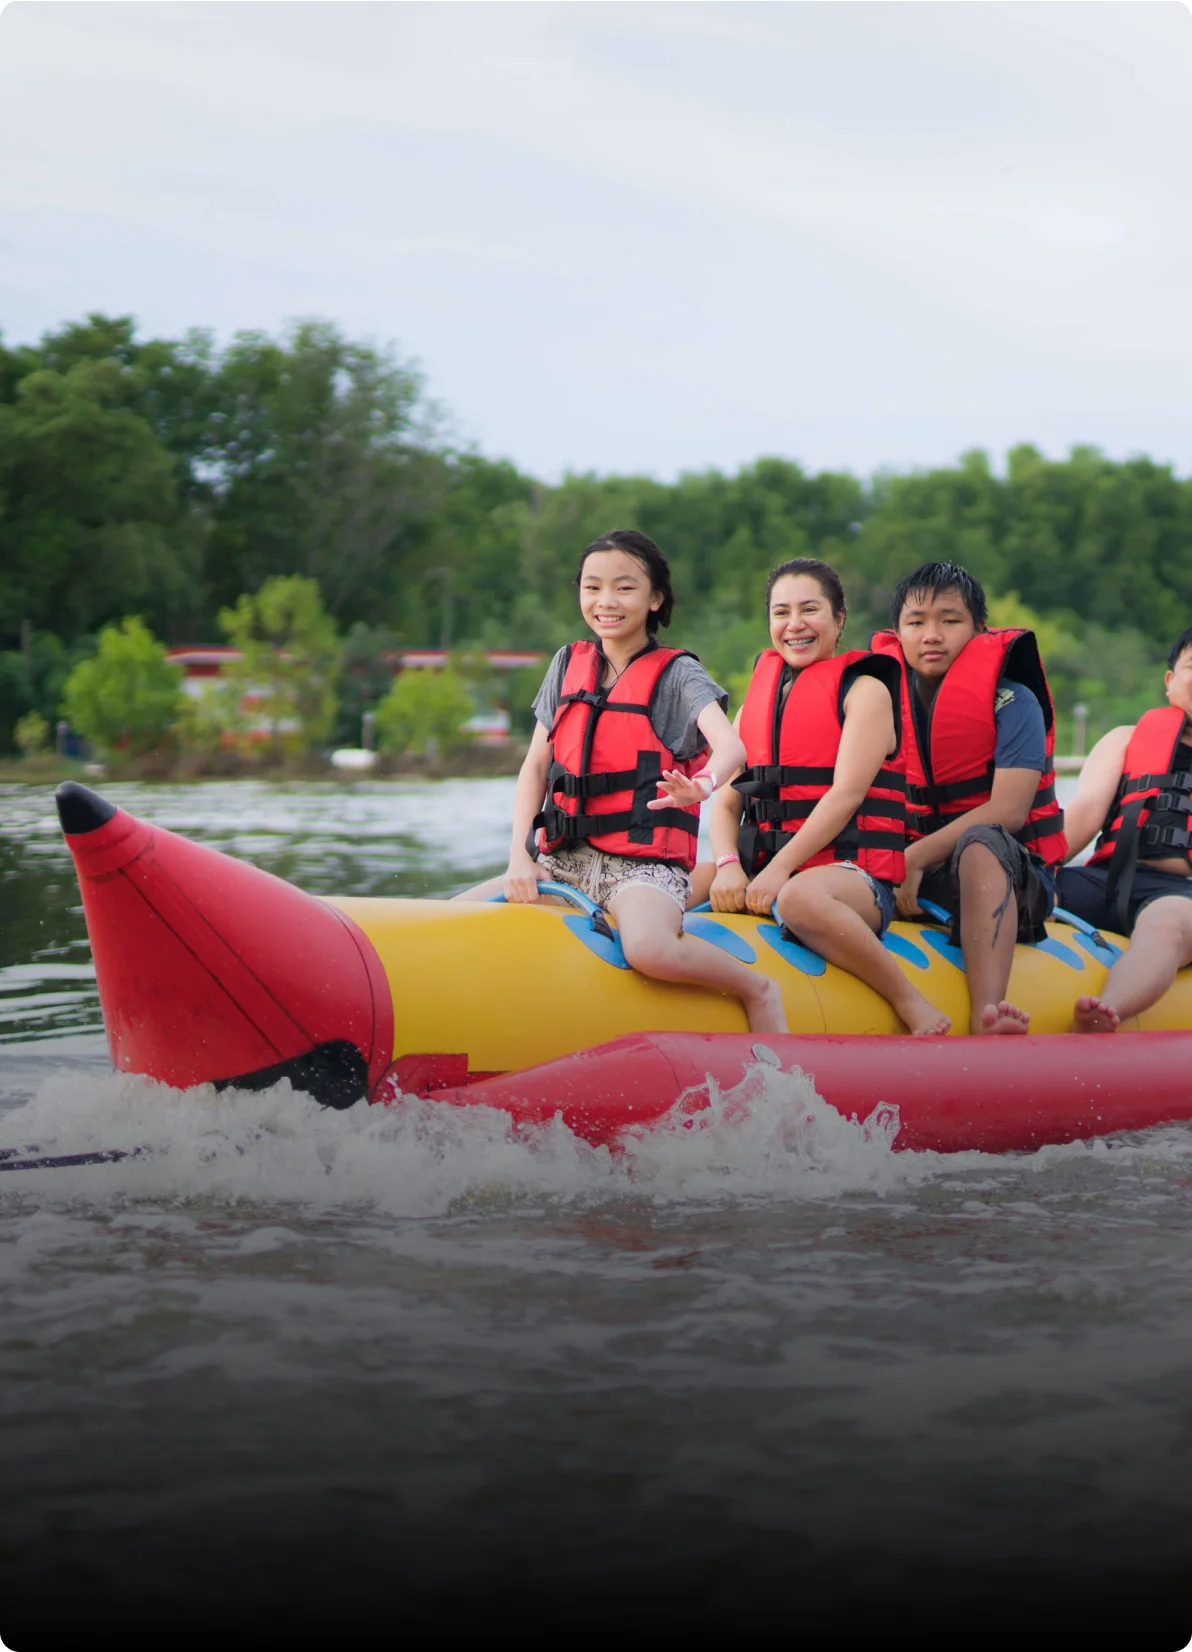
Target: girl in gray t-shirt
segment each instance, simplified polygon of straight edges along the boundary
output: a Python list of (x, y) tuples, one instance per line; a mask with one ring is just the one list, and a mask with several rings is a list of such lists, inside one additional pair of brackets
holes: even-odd
[[(558, 881), (584, 890), (614, 917), (626, 960), (633, 968), (657, 979), (690, 983), (741, 999), (751, 1031), (787, 1031), (779, 984), (682, 929), (696, 847), (691, 813), (734, 776), (745, 760), (744, 746), (726, 717), (727, 698), (696, 658), (668, 653), (664, 663), (651, 658), (659, 627), (668, 625), (673, 604), (669, 566), (654, 542), (636, 531), (618, 529), (585, 547), (576, 578), (582, 618), (597, 642), (594, 654), (584, 650), (572, 681), (585, 680), (559, 718), (564, 679), (576, 645), (556, 653), (534, 703), (536, 729), (515, 790), (513, 826), (508, 871), (456, 898), (486, 899), (499, 892), (512, 902), (537, 902), (540, 882)], [(645, 657), (649, 667), (632, 672), (633, 693), (648, 691), (648, 732), (643, 728), (640, 752), (634, 739), (612, 743), (625, 757), (593, 768), (577, 755), (567, 767), (574, 779), (565, 786), (551, 777), (557, 754), (553, 739), (575, 746), (575, 733), (566, 713), (585, 716), (582, 754), (591, 752), (592, 716), (612, 716), (618, 700), (609, 692)], [(644, 758), (656, 761), (656, 795), (641, 805), (642, 782), (600, 790), (601, 776), (640, 766)], [(628, 797), (631, 806), (615, 811), (632, 824), (600, 830), (601, 797)], [(617, 723), (637, 722), (642, 713), (621, 712)]]

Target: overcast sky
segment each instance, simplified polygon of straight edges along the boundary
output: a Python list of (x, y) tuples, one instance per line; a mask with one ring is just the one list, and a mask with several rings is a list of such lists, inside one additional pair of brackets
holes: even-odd
[(416, 358), (463, 439), (549, 479), (568, 469), (673, 474), (776, 454), (860, 472), (952, 461), (964, 448), (1032, 441), (1054, 456), (1088, 441), (1119, 457), (1141, 451), (1192, 470), (1192, 12), (1179, 3), (425, 4), (53, 4), (15, 0), (0, 13), (0, 331), (13, 344), (93, 309), (136, 316), (144, 333), (276, 328), (313, 314)]

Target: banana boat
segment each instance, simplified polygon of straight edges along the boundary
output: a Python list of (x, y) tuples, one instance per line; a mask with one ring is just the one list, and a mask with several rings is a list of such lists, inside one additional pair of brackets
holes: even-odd
[(755, 915), (687, 914), (685, 928), (780, 983), (792, 1034), (755, 1041), (738, 1001), (698, 987), (653, 981), (627, 968), (615, 931), (597, 906), (574, 890), (550, 885), (572, 908), (414, 899), (316, 898), (259, 869), (139, 820), (75, 782), (57, 789), (59, 816), (78, 876), (114, 1067), (180, 1088), (209, 1083), (259, 1089), (286, 1078), (327, 1106), (431, 1093), (447, 1104), (499, 1106), (525, 1123), (558, 1116), (592, 1142), (613, 1142), (624, 1128), (649, 1125), (707, 1091), (710, 1081), (730, 1089), (756, 1063), (802, 1068), (833, 1107), (864, 1120), (877, 1108), (893, 1108), (895, 1146), (1005, 1150), (1192, 1117), (1192, 1091), (1181, 1054), (1192, 1054), (1192, 968), (1182, 971), (1165, 997), (1127, 1030), (1110, 1037), (1066, 1037), (1076, 996), (1101, 991), (1109, 966), (1129, 942), (1059, 914), (1039, 945), (1017, 947), (1009, 991), (1032, 1015), (1032, 1035), (989, 1043), (956, 1031), (968, 1025), (969, 1001), (962, 955), (948, 943), (947, 922), (893, 923), (883, 942), (920, 990), (952, 1018), (953, 1033), (938, 1039), (909, 1039), (885, 999)]

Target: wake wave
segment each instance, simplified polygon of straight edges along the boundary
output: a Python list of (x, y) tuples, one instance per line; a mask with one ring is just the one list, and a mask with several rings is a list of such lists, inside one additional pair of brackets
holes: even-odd
[[(865, 1192), (882, 1197), (956, 1171), (1046, 1166), (1075, 1156), (1120, 1158), (1129, 1146), (1076, 1143), (1009, 1160), (980, 1154), (897, 1153), (892, 1148), (898, 1125), (896, 1110), (878, 1106), (867, 1120), (846, 1119), (819, 1097), (807, 1075), (757, 1064), (736, 1087), (682, 1098), (659, 1125), (625, 1133), (617, 1151), (580, 1142), (561, 1122), (521, 1129), (505, 1112), (403, 1096), (390, 1108), (364, 1104), (339, 1112), (323, 1108), (284, 1081), (265, 1092), (216, 1091), (208, 1086), (182, 1092), (131, 1075), (84, 1076), (64, 1070), (45, 1079), (32, 1102), (0, 1118), (0, 1150), (33, 1146), (42, 1154), (65, 1155), (111, 1149), (141, 1152), (124, 1162), (0, 1174), (0, 1195), (108, 1203), (114, 1198), (269, 1202), (327, 1211), (365, 1210), (405, 1217), (435, 1217), (476, 1204), (551, 1200), (600, 1201), (627, 1196), (665, 1202), (757, 1198), (804, 1201)], [(1132, 1151), (1160, 1151), (1154, 1131)], [(1177, 1152), (1192, 1152), (1186, 1130), (1171, 1144)]]

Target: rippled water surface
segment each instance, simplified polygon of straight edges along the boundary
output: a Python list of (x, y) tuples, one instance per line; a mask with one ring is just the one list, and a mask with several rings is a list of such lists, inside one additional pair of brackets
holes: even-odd
[[(122, 1163), (0, 1175), (0, 1634), (15, 1649), (105, 1621), (146, 1635), (235, 1612), (251, 1623), (486, 1626), (511, 1613), (527, 1626), (785, 1627), (838, 1634), (895, 1622), (954, 1644), (999, 1619), (1085, 1634), (1112, 1623), (1119, 1645), (1181, 1647), (1192, 1632), (1192, 1543), (1192, 1131), (1181, 1127), (1017, 1157), (897, 1155), (820, 1104), (805, 1081), (765, 1070), (750, 1077), (745, 1116), (698, 1133), (661, 1131), (613, 1157), (553, 1128), (518, 1137), (503, 1117), (425, 1104), (327, 1113), (283, 1084), (267, 1094), (176, 1093), (111, 1073), (105, 1054), (77, 891), (47, 794), (0, 790), (0, 1149), (140, 1148)], [(441, 894), (499, 868), (507, 838), (512, 780), (355, 786), (111, 786), (108, 795), (134, 812), (325, 893)]]

